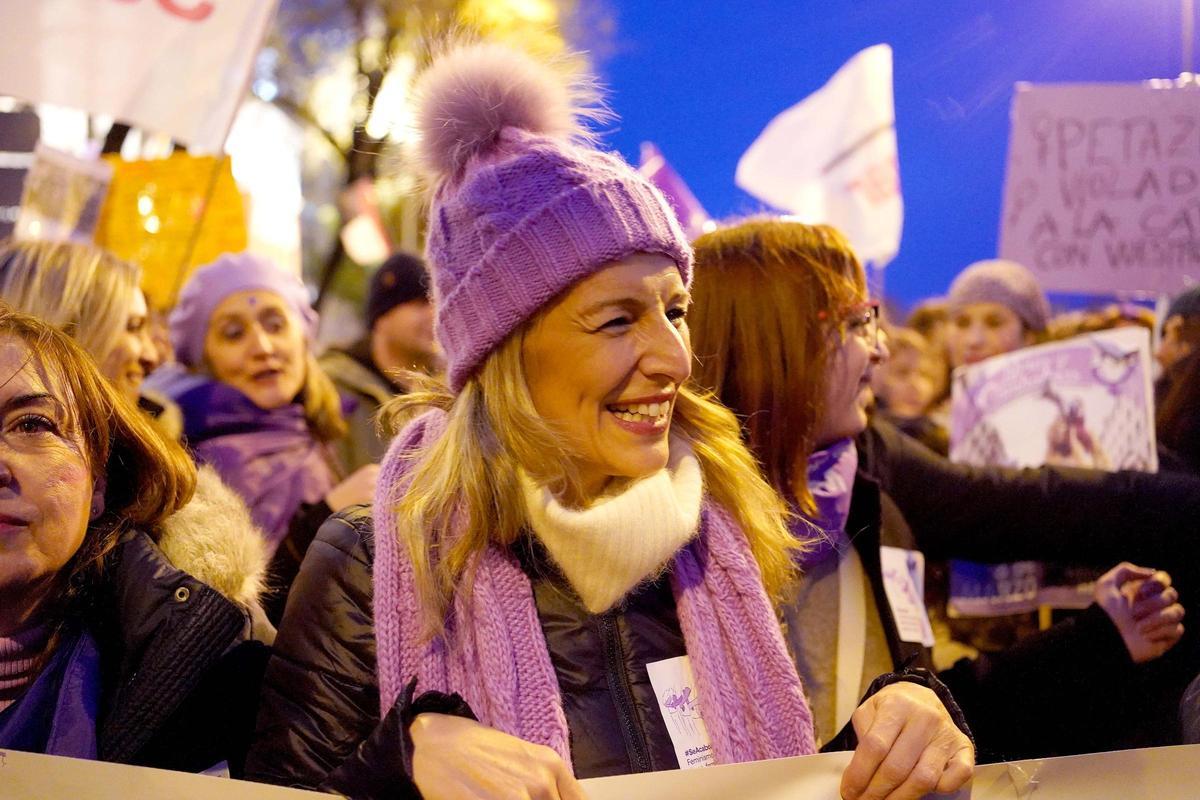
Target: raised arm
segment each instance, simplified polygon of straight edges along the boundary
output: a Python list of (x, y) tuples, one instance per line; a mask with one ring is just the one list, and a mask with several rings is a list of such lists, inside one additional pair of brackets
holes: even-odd
[(1014, 469), (970, 467), (949, 462), (882, 420), (874, 420), (858, 441), (862, 468), (877, 478), (901, 510), (912, 529), (920, 549), (933, 559), (960, 558), (982, 561), (1043, 560), (1108, 567), (1124, 560), (1177, 571), (1184, 558), (1195, 564), (1200, 538), (1200, 479), (1176, 473), (1105, 472), (1065, 468)]

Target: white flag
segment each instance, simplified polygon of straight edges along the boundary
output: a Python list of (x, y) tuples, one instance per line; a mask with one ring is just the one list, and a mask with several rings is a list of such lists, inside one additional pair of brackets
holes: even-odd
[(219, 153), (246, 90), (248, 77), (278, 0), (7, 0), (0, 0), (0, 31), (4, 31), (5, 46), (0, 49), (0, 92), (26, 101), (74, 107), (105, 115), (183, 141), (193, 152)]
[(739, 161), (736, 174), (737, 185), (764, 201), (811, 224), (824, 223), (836, 227), (847, 236), (860, 259), (882, 267), (898, 253), (903, 219), (894, 118), (891, 47), (882, 43), (857, 53), (819, 90), (772, 120)]

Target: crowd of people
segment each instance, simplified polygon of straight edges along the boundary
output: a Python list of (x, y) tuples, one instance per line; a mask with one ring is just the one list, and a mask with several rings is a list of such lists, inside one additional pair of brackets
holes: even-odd
[[(884, 314), (848, 241), (834, 228), (765, 216), (731, 221), (690, 243), (660, 191), (586, 133), (587, 92), (536, 60), (497, 44), (450, 47), (417, 81), (419, 160), (431, 191), (425, 259), (398, 252), (375, 271), (367, 293), (364, 336), (348, 347), (316, 352), (318, 316), (299, 277), (252, 253), (229, 253), (191, 273), (157, 340), (137, 267), (86, 244), (3, 242), (0, 255), (0, 747), (197, 772), (223, 766), (232, 776), (359, 797), (584, 797), (579, 779), (696, 765), (777, 758), (833, 750), (854, 751), (842, 779), (843, 797), (904, 799), (963, 786), (975, 763), (1200, 740), (1200, 643), (1183, 618), (1200, 592), (1200, 288), (1176, 297), (1161, 322), (1138, 306), (1056, 317), (1031, 272), (1009, 261), (979, 261), (901, 324)], [(1158, 472), (968, 467), (948, 460), (950, 370), (1038, 343), (1127, 324), (1156, 331)], [(1095, 568), (1091, 607), (985, 646), (945, 622), (943, 561), (955, 558), (994, 563), (1030, 559)], [(653, 674), (676, 668), (689, 691), (666, 702)], [(685, 733), (672, 714), (702, 718)]]

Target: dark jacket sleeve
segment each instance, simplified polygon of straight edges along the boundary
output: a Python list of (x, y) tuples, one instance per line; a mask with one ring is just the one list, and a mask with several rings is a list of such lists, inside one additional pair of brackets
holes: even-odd
[(333, 512), (323, 499), (315, 503), (301, 505), (289, 522), (288, 533), (277, 549), (270, 564), (268, 581), (269, 593), (264, 604), (268, 619), (276, 626), (280, 624), (290, 589), (295, 581), (308, 549), (323, 525)]
[(288, 599), (264, 681), (254, 741), (246, 762), (246, 777), (250, 780), (338, 793), (357, 800), (421, 798), (410, 778), (412, 743), (406, 731), (413, 718), (419, 713), (438, 713), (475, 718), (460, 695), (426, 692), (416, 696), (416, 680), (412, 681), (388, 713), (380, 720), (373, 618), (371, 607), (373, 538), (369, 506), (356, 506), (331, 517), (321, 528), (308, 550)]
[[(869, 686), (860, 701), (860, 705), (889, 685), (902, 682), (910, 682), (931, 689), (946, 709), (953, 723), (975, 744), (975, 738), (964, 713), (952, 692), (935, 674), (924, 668), (904, 665), (898, 671), (881, 674)], [(850, 751), (857, 748), (858, 738), (852, 720), (847, 722), (841, 731), (822, 748), (820, 752)]]
[(329, 774), (354, 753), (380, 723), (371, 598), (370, 511), (359, 507), (332, 517), (321, 529), (310, 547), (294, 583), (267, 668), (260, 702), (255, 738), (245, 765), (248, 779), (315, 790)]
[[(860, 466), (881, 483), (910, 525), (919, 548), (931, 559), (961, 558), (982, 561), (1042, 560), (1107, 569), (1124, 560), (1170, 571), (1185, 606), (1194, 604), (1200, 563), (1200, 481), (1189, 475), (1054, 468), (1024, 469), (976, 468), (950, 463), (884, 422), (874, 421), (860, 438)], [(1152, 664), (1134, 665), (1114, 624), (1097, 605), (1083, 613), (1000, 653), (956, 665), (940, 674), (962, 704), (979, 741), (982, 759), (1056, 755), (1112, 749), (1114, 741), (1133, 747), (1170, 742), (1170, 731), (1160, 707), (1178, 703), (1180, 674), (1195, 674), (1199, 650), (1193, 634)]]
[(953, 693), (972, 725), (980, 750), (979, 761), (1000, 761), (1108, 750), (1137, 720), (1127, 719), (1127, 710), (1144, 709), (1144, 704), (1128, 701), (1140, 683), (1138, 668), (1130, 656), (1119, 633), (1102, 609), (1094, 604), (1079, 615), (1025, 639), (1000, 652), (980, 655), (975, 661), (964, 659), (938, 675)]
[(1100, 471), (1049, 467), (1029, 469), (978, 468), (955, 464), (938, 456), (882, 420), (874, 420), (859, 440), (863, 468), (878, 480), (903, 513), (913, 531), (919, 548), (931, 559), (959, 558), (989, 562), (1030, 559), (1108, 567), (1125, 560), (1171, 570), (1197, 563), (1200, 537), (1200, 479), (1181, 474)]

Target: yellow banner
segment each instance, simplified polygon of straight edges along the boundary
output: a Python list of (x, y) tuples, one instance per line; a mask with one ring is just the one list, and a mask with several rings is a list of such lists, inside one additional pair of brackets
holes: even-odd
[(172, 307), (181, 284), (195, 267), (210, 262), (223, 253), (245, 250), (248, 238), (245, 205), (232, 176), (231, 162), (227, 157), (195, 156), (177, 153), (163, 160), (123, 161), (117, 156), (106, 156), (115, 169), (108, 195), (102, 210), (95, 241), (118, 256), (140, 265), (143, 270), (143, 287), (150, 305), (161, 310)]

